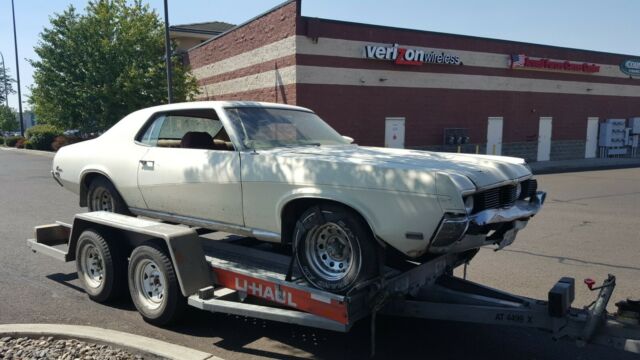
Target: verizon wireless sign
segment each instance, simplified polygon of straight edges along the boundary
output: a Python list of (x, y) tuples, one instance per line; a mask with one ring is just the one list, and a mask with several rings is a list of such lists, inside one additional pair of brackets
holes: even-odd
[(426, 50), (414, 48), (401, 47), (397, 44), (390, 46), (366, 45), (364, 49), (364, 58), (371, 59), (392, 61), (400, 65), (411, 65), (418, 66), (424, 64), (438, 64), (461, 65), (460, 57), (456, 55), (444, 52)]
[(521, 54), (515, 54), (510, 56), (510, 69), (526, 69), (541, 70), (562, 71), (571, 72), (594, 73), (600, 72), (600, 66), (595, 64), (545, 59), (547, 58), (534, 58)]

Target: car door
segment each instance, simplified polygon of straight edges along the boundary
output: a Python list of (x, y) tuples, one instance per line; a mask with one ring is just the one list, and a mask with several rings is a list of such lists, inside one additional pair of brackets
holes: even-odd
[(241, 184), (240, 177), (240, 155), (233, 147), (222, 124), (213, 109), (194, 109), (167, 112), (156, 114), (148, 123), (146, 128), (137, 140), (142, 144), (148, 146), (149, 150), (140, 161), (138, 169), (138, 185), (148, 210), (225, 223), (243, 225)]

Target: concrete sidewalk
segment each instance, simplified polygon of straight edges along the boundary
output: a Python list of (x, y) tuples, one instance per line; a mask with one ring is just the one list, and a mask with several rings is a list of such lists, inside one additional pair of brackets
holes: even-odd
[(591, 159), (583, 159), (561, 160), (536, 162), (528, 163), (534, 174), (543, 174), (571, 172), (610, 169), (640, 167), (640, 158), (593, 158)]
[(74, 325), (52, 324), (0, 324), (0, 337), (7, 336), (18, 337), (22, 336), (27, 337), (31, 337), (50, 336), (56, 338), (78, 339), (87, 342), (91, 342), (110, 345), (124, 349), (130, 349), (136, 352), (151, 354), (164, 359), (187, 360), (223, 360), (211, 354), (170, 343), (146, 337), (113, 330), (94, 327)]

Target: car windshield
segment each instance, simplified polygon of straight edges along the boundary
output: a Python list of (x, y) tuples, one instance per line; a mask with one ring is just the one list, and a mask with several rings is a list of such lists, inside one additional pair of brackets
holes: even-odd
[(306, 111), (289, 109), (256, 107), (235, 107), (225, 109), (236, 133), (245, 146), (252, 149), (266, 149), (278, 147), (337, 145), (350, 144), (344, 138), (314, 113)]

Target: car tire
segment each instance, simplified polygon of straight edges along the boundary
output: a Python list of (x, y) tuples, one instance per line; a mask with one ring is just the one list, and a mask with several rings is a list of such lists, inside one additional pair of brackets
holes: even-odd
[(336, 293), (346, 293), (354, 286), (375, 276), (379, 273), (380, 249), (374, 239), (368, 226), (362, 218), (349, 209), (336, 205), (325, 204), (308, 209), (298, 219), (294, 232), (294, 249), (297, 262), (302, 273), (308, 282), (321, 289)]
[(107, 179), (103, 177), (96, 177), (90, 184), (87, 193), (87, 204), (89, 211), (105, 211), (123, 214), (130, 215), (128, 207), (123, 199), (112, 183)]
[(77, 272), (79, 280), (89, 297), (96, 302), (104, 303), (118, 298), (122, 295), (126, 285), (126, 258), (118, 248), (108, 241), (99, 233), (92, 229), (88, 229), (81, 233), (76, 244), (76, 252), (75, 250)]
[(136, 308), (144, 320), (154, 325), (163, 326), (176, 321), (183, 312), (187, 304), (187, 299), (182, 295), (174, 268), (170, 259), (159, 245), (153, 243), (148, 243), (138, 246), (131, 254), (128, 269), (128, 284), (131, 297)]

